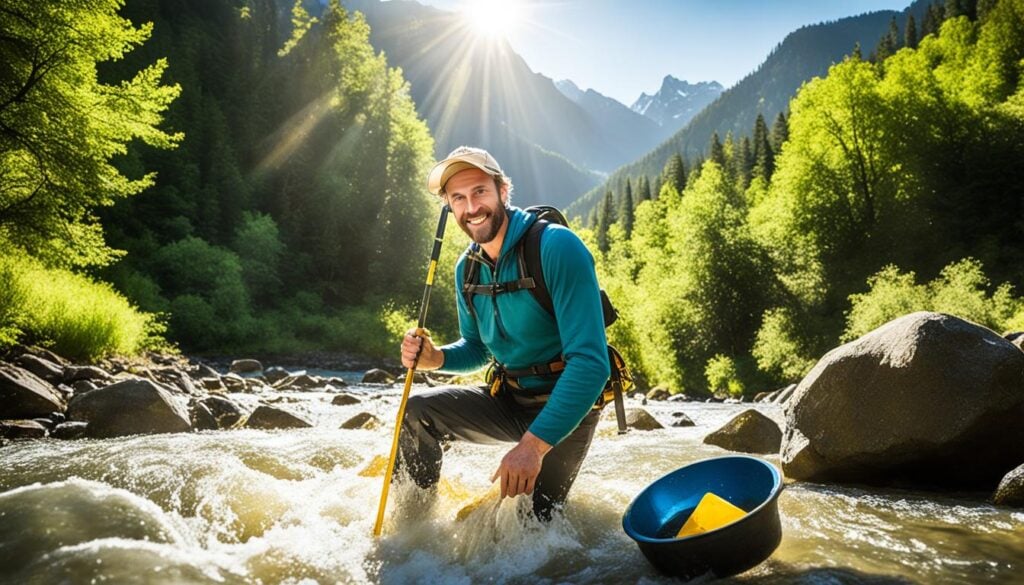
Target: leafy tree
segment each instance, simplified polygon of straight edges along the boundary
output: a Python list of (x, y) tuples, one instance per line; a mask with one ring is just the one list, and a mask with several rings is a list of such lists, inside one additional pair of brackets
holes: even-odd
[(177, 85), (162, 85), (160, 80), (168, 64), (162, 58), (134, 73), (131, 78), (107, 84), (99, 81), (98, 64), (119, 58), (145, 42), (152, 30), (152, 24), (137, 27), (117, 13), (122, 3), (116, 0), (69, 0), (65, 2), (41, 2), (9, 0), (0, 11), (0, 225), (0, 239), (53, 265), (68, 266), (104, 265), (120, 254), (107, 247), (93, 210), (142, 191), (154, 183), (154, 173), (125, 176), (112, 163), (115, 156), (125, 154), (128, 143), (136, 139), (155, 148), (172, 148), (183, 136), (159, 129), (163, 114), (181, 90)]

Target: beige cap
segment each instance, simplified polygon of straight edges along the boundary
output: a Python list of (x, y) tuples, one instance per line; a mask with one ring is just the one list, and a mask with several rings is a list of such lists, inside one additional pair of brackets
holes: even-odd
[(438, 196), (450, 178), (457, 173), (466, 169), (477, 168), (493, 176), (503, 176), (503, 172), (495, 159), (486, 151), (480, 148), (461, 146), (451, 152), (446, 159), (436, 164), (429, 173), (427, 184), (429, 192)]

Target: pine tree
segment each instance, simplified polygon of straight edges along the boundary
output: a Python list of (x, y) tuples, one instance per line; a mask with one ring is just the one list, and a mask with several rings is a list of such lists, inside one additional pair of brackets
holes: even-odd
[(644, 201), (651, 200), (652, 196), (651, 186), (648, 177), (645, 175), (640, 178), (637, 191), (636, 204), (635, 206)]
[(788, 121), (784, 112), (779, 112), (773, 125), (770, 138), (773, 153), (778, 154), (781, 150), (783, 145), (788, 139), (789, 132), (788, 127)]
[[(680, 153), (677, 152), (670, 156), (662, 172), (662, 177), (664, 182), (673, 186), (677, 192), (682, 192), (686, 185), (687, 180), (684, 161)], [(660, 188), (659, 190), (655, 192), (660, 192)]]
[(762, 114), (758, 114), (755, 123), (753, 145), (753, 176), (762, 178), (765, 182), (769, 181), (774, 170), (774, 152), (769, 137), (769, 132), (766, 123)]
[(984, 22), (986, 21), (991, 10), (998, 4), (999, 0), (978, 0), (976, 10), (977, 18), (979, 22)]
[(750, 138), (745, 135), (740, 141), (733, 158), (732, 165), (734, 170), (733, 173), (737, 182), (741, 189), (746, 189), (750, 182), (754, 161)]
[(896, 52), (900, 46), (899, 39), (899, 32), (895, 16), (893, 16), (890, 23), (888, 32), (881, 38), (875, 52), (877, 62), (881, 62)]
[(613, 200), (614, 197), (612, 191), (608, 190), (605, 195), (597, 212), (595, 229), (598, 248), (602, 253), (607, 252), (609, 247), (608, 236), (608, 230), (611, 224), (615, 223), (615, 218)]
[[(627, 188), (620, 204), (618, 215), (618, 222), (623, 228), (627, 238), (631, 235), (634, 223), (634, 209), (635, 205), (631, 188)], [(638, 183), (642, 182), (642, 178)]]
[(932, 34), (938, 35), (944, 18), (945, 12), (939, 3), (935, 2), (930, 5), (925, 13), (925, 17), (922, 28), (922, 37)]
[(726, 157), (724, 147), (716, 130), (713, 134), (710, 149), (710, 153), (709, 158), (723, 168), (726, 168)]
[(905, 46), (913, 49), (917, 48), (919, 39), (918, 39), (916, 23), (913, 14), (909, 14), (907, 20), (905, 30)]
[(850, 55), (851, 58), (858, 61), (863, 59), (861, 47), (859, 41), (855, 43)]

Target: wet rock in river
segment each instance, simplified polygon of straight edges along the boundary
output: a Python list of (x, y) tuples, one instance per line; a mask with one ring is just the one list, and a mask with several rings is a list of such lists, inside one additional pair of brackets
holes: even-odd
[(257, 373), (263, 371), (263, 365), (258, 360), (252, 359), (239, 359), (234, 361), (230, 364), (229, 371), (231, 373), (243, 374), (248, 373)]
[(233, 401), (223, 396), (213, 395), (209, 395), (198, 402), (204, 406), (211, 412), (219, 429), (230, 429), (240, 425), (245, 417), (245, 411), (237, 404)]
[(193, 428), (200, 431), (205, 430), (217, 430), (219, 427), (216, 419), (208, 407), (200, 402), (195, 402), (190, 409), (190, 418)]
[(34, 374), (40, 378), (51, 384), (56, 384), (63, 381), (64, 375), (62, 366), (45, 359), (29, 354), (23, 354), (14, 360), (14, 364)]
[(365, 372), (361, 383), (390, 384), (395, 382), (395, 378), (389, 373), (381, 369), (375, 368)]
[(220, 377), (221, 382), (229, 392), (245, 392), (247, 389), (246, 380), (237, 374), (230, 373)]
[(58, 424), (50, 434), (52, 438), (64, 440), (72, 440), (86, 437), (86, 431), (88, 423), (80, 421), (69, 421)]
[(717, 446), (731, 451), (762, 454), (778, 453), (781, 445), (782, 434), (777, 424), (770, 418), (756, 410), (751, 409), (740, 413), (719, 429), (711, 433), (704, 438), (704, 443)]
[(135, 379), (122, 381), (75, 397), (68, 405), (68, 419), (88, 422), (88, 436), (100, 438), (139, 434), (186, 432), (192, 430), (188, 410), (167, 390), (148, 379)]
[(204, 363), (199, 362), (195, 367), (194, 371), (190, 371), (190, 376), (194, 379), (200, 380), (208, 378), (219, 378), (220, 374), (215, 369)]
[(0, 421), (0, 436), (9, 439), (20, 439), (41, 438), (46, 436), (48, 432), (48, 428), (36, 420), (4, 420)]
[(382, 424), (379, 418), (370, 413), (362, 412), (352, 417), (343, 423), (340, 428), (343, 429), (365, 429), (370, 430), (380, 428)]
[(272, 385), (283, 379), (288, 377), (290, 375), (288, 371), (282, 367), (274, 366), (264, 371), (264, 376), (267, 382)]
[(313, 425), (300, 416), (287, 410), (277, 407), (265, 405), (259, 405), (249, 418), (245, 425), (250, 428), (263, 429), (279, 429), (302, 428), (312, 427)]
[(208, 391), (213, 391), (222, 392), (226, 390), (225, 386), (221, 381), (219, 376), (217, 377), (201, 378), (200, 383), (203, 388)]
[(673, 419), (672, 427), (691, 427), (696, 425), (683, 411), (677, 411), (672, 414)]
[(0, 418), (12, 419), (31, 418), (39, 416), (45, 416), (54, 411), (63, 412), (66, 407), (64, 399), (55, 388), (37, 376), (26, 370), (12, 365), (0, 363)]
[[(625, 409), (625, 418), (627, 427), (633, 429), (645, 431), (661, 429), (665, 427), (659, 422), (648, 412), (644, 408), (631, 407)], [(609, 405), (602, 411), (602, 419), (609, 421), (616, 421), (615, 409)]]
[(334, 405), (342, 406), (356, 404), (360, 403), (362, 401), (357, 397), (349, 393), (341, 393), (334, 396), (331, 402)]
[(1024, 508), (1024, 463), (1005, 475), (999, 484), (993, 497), (993, 502), (997, 505), (1009, 506), (1013, 507)]
[(669, 391), (667, 387), (658, 386), (649, 391), (645, 394), (647, 400), (656, 401), (662, 401), (667, 400), (671, 397), (671, 393)]
[(325, 385), (323, 381), (316, 377), (303, 373), (291, 375), (281, 380), (274, 384), (274, 388), (280, 390), (301, 391), (310, 390), (322, 387)]
[(856, 340), (827, 353), (801, 382), (789, 402), (782, 451), (783, 470), (789, 478), (817, 481), (850, 481), (883, 485), (895, 481), (926, 486), (977, 487), (993, 488), (1007, 470), (1024, 460), (1024, 352), (984, 327), (945, 314), (921, 312), (898, 318)]

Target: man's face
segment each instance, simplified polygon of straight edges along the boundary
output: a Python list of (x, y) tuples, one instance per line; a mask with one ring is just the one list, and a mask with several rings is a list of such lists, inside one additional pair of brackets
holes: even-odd
[(489, 243), (495, 238), (506, 219), (505, 204), (507, 196), (507, 187), (503, 186), (499, 192), (496, 187), (494, 177), (476, 168), (461, 171), (452, 176), (445, 186), (448, 202), (461, 229), (474, 241), (480, 244)]

